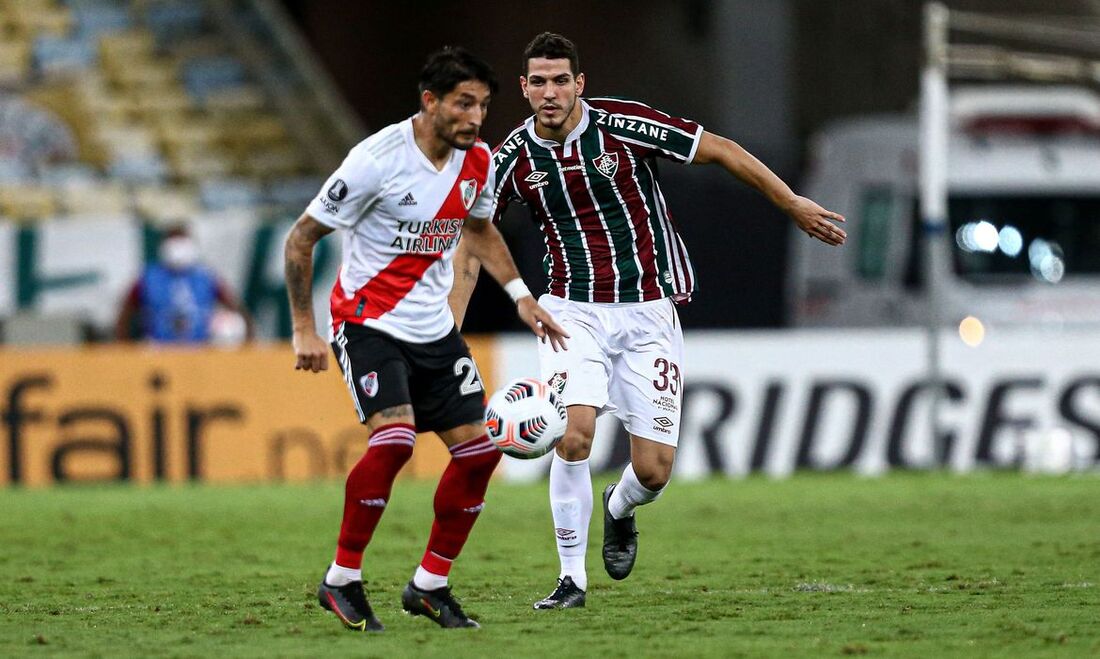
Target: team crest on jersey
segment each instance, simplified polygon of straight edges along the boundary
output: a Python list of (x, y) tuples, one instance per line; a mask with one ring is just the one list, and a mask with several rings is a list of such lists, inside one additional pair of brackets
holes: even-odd
[(477, 187), (476, 180), (472, 179), (468, 179), (460, 182), (459, 185), (462, 203), (467, 211), (469, 211), (473, 204), (477, 193)]
[(379, 385), (377, 371), (372, 371), (361, 377), (359, 381), (360, 387), (365, 395), (372, 398), (378, 393)]
[(592, 159), (592, 162), (597, 171), (609, 179), (612, 179), (617, 171), (618, 165), (618, 154), (604, 152), (597, 157)]
[(553, 376), (548, 381), (548, 385), (555, 390), (558, 395), (562, 395), (567, 383), (568, 371), (563, 371), (561, 372), (555, 372)]

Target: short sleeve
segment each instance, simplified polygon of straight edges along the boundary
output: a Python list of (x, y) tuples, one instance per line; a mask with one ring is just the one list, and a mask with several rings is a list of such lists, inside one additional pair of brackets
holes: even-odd
[(351, 151), (340, 166), (327, 180), (318, 194), (307, 207), (307, 213), (316, 220), (334, 229), (349, 229), (355, 226), (364, 216), (379, 196), (383, 188), (384, 173), (378, 161), (364, 149), (362, 143)]
[(493, 164), (494, 168), (495, 186), (491, 211), (489, 216), (494, 224), (498, 224), (512, 201), (522, 201), (515, 190), (513, 171), (519, 160), (519, 150), (515, 150), (510, 154), (503, 153), (500, 147), (512, 140), (507, 140), (494, 150)]
[(482, 190), (469, 213), (469, 217), (476, 218), (490, 218), (494, 204), (494, 190), (496, 186), (496, 181), (495, 172), (490, 158), (490, 164), (488, 170), (487, 178)]
[(703, 133), (703, 126), (692, 120), (673, 116), (637, 101), (614, 98), (590, 99), (589, 104), (604, 116), (599, 120), (608, 130), (625, 143), (629, 144), (643, 157), (653, 155), (688, 164), (693, 160)]

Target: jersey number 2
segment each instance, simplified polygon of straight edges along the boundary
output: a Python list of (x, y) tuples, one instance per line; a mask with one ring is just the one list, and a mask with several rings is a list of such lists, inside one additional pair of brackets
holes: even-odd
[(455, 362), (454, 367), (454, 374), (457, 376), (464, 376), (464, 380), (460, 386), (460, 395), (464, 396), (483, 391), (483, 387), (476, 366), (471, 358), (467, 357), (462, 357)]

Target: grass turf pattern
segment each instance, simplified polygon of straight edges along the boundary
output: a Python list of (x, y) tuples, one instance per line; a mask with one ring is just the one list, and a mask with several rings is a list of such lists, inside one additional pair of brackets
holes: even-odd
[(590, 531), (588, 607), (571, 611), (533, 611), (530, 604), (553, 590), (558, 569), (545, 483), (491, 485), (485, 510), (452, 574), (452, 583), (467, 612), (485, 627), (478, 631), (444, 630), (400, 612), (399, 595), (427, 543), (434, 483), (400, 480), (364, 561), (368, 595), (387, 632), (370, 636), (348, 632), (315, 602), (315, 587), (332, 555), (342, 502), (342, 484), (238, 486), (89, 486), (0, 493), (0, 656), (362, 656), (393, 657), (538, 656), (617, 657), (847, 655), (908, 656), (1074, 656), (1100, 653), (1100, 628), (1096, 624), (1100, 585), (1100, 477), (1031, 478), (1007, 473), (969, 475), (913, 473), (868, 480), (847, 474), (801, 474), (786, 480), (673, 482), (661, 500), (639, 511), (640, 553), (633, 575), (614, 583), (603, 572), (599, 554), (601, 516), (597, 492), (612, 476), (595, 479), (596, 506)]

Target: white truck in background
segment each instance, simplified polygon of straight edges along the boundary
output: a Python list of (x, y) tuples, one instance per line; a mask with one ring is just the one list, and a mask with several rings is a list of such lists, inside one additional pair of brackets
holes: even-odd
[[(1038, 326), (1053, 328), (1100, 325), (1100, 97), (1086, 89), (1073, 87), (975, 86), (952, 89), (950, 105), (951, 128), (948, 167), (948, 217), (946, 230), (933, 236), (950, 255), (933, 277), (939, 292), (941, 320), (950, 326), (971, 315), (989, 327)], [(923, 272), (918, 187), (918, 123), (915, 115), (858, 118), (834, 124), (814, 137), (804, 193), (825, 207), (846, 215), (849, 240), (843, 249), (828, 248), (795, 231), (792, 240), (788, 283), (789, 323), (796, 327), (925, 325), (929, 317), (929, 287)]]

